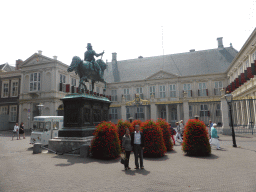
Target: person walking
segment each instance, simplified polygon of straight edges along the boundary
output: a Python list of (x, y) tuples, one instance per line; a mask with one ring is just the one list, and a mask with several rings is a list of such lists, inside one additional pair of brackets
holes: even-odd
[(182, 143), (181, 132), (179, 122), (176, 122), (176, 130), (177, 132), (175, 138), (175, 142), (177, 142), (178, 137)]
[(180, 134), (183, 142), (183, 137), (184, 127), (183, 120), (180, 120), (179, 124), (180, 128)]
[(125, 162), (124, 167), (125, 165), (125, 170), (130, 169), (132, 169), (129, 166), (129, 162), (130, 154), (132, 150), (131, 139), (129, 128), (126, 128), (126, 132), (122, 139), (122, 146), (123, 150), (125, 153)]
[(140, 168), (143, 169), (144, 169), (143, 162), (143, 158), (144, 142), (144, 136), (142, 132), (140, 132), (140, 127), (139, 125), (135, 125), (135, 132), (132, 133), (131, 140), (131, 145), (132, 143), (135, 159), (135, 167), (136, 165), (135, 169), (139, 169), (138, 157), (139, 159), (140, 157)]
[(23, 121), (20, 125), (19, 132), (19, 140), (20, 138), (21, 133), (23, 135), (23, 139), (25, 139), (24, 125)]
[(208, 131), (209, 135), (209, 139), (211, 139), (211, 128), (213, 125), (212, 121), (210, 120), (209, 119), (209, 123), (208, 127), (209, 127)]
[(175, 144), (175, 140), (174, 135), (176, 135), (176, 130), (175, 132), (174, 128), (172, 128), (170, 123), (169, 122), (170, 128), (170, 133), (174, 146)]
[(217, 125), (215, 122), (211, 128), (211, 136), (210, 145), (216, 145), (218, 151), (219, 150), (221, 149), (220, 146), (218, 138), (219, 138), (217, 134), (217, 130), (215, 128)]
[[(17, 122), (14, 127), (14, 131), (12, 132), (16, 132), (17, 138), (18, 141), (19, 137), (19, 127)], [(13, 137), (12, 138), (13, 140)]]

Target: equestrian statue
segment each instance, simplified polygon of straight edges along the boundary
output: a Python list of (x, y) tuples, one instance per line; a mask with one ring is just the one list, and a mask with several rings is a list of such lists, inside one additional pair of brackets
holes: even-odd
[(105, 83), (105, 89), (106, 87), (106, 83), (103, 77), (104, 75), (104, 71), (107, 67), (107, 65), (102, 59), (102, 58), (95, 61), (95, 60), (94, 56), (99, 57), (99, 56), (103, 56), (104, 52), (97, 54), (92, 48), (92, 47), (91, 43), (87, 43), (87, 50), (84, 55), (84, 61), (79, 58), (81, 57), (75, 56), (73, 58), (71, 64), (66, 71), (70, 72), (75, 71), (75, 73), (79, 75), (80, 79), (79, 84), (79, 89), (80, 91), (83, 85), (85, 91), (87, 91), (88, 90), (85, 84), (85, 82), (89, 82), (88, 80), (90, 79), (92, 83), (92, 92), (94, 89), (94, 83), (97, 81)]

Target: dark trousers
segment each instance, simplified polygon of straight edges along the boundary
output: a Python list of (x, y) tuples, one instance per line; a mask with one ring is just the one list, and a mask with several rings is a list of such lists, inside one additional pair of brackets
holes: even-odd
[(140, 158), (140, 167), (143, 167), (143, 151), (140, 145), (134, 144), (134, 150), (135, 162), (135, 166), (138, 167), (139, 167), (138, 158)]
[(129, 166), (129, 160), (131, 151), (125, 151), (126, 158), (125, 161), (125, 165), (124, 163), (125, 168), (128, 168)]

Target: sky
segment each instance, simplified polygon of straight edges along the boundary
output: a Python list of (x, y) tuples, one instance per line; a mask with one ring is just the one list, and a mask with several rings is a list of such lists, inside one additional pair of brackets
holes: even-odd
[(73, 56), (78, 56), (83, 59), (86, 49), (87, 43), (91, 43), (97, 54), (105, 50), (105, 53), (101, 59), (111, 61), (113, 52), (117, 52), (117, 60), (126, 60), (138, 58), (140, 56), (147, 57), (187, 52), (193, 48), (197, 51), (217, 48), (217, 37), (223, 37), (223, 41), (224, 47), (229, 47), (231, 42), (235, 50), (240, 50), (256, 26), (256, 0), (247, 0), (243, 1), (239, 0), (192, 0), (135, 0), (131, 0), (127, 1), (123, 0), (99, 0), (95, 1), (91, 0), (46, 0), (42, 1), (36, 0), (0, 0), (0, 64), (8, 63), (14, 67), (16, 60), (20, 59), (24, 61), (39, 50), (41, 50), (43, 55), (52, 58), (56, 55), (58, 60), (68, 65), (70, 65)]

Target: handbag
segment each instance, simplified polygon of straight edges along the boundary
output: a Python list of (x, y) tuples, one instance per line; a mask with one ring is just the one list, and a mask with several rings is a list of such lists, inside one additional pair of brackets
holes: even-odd
[(126, 156), (126, 154), (122, 152), (120, 156), (121, 156), (121, 164), (125, 164)]

